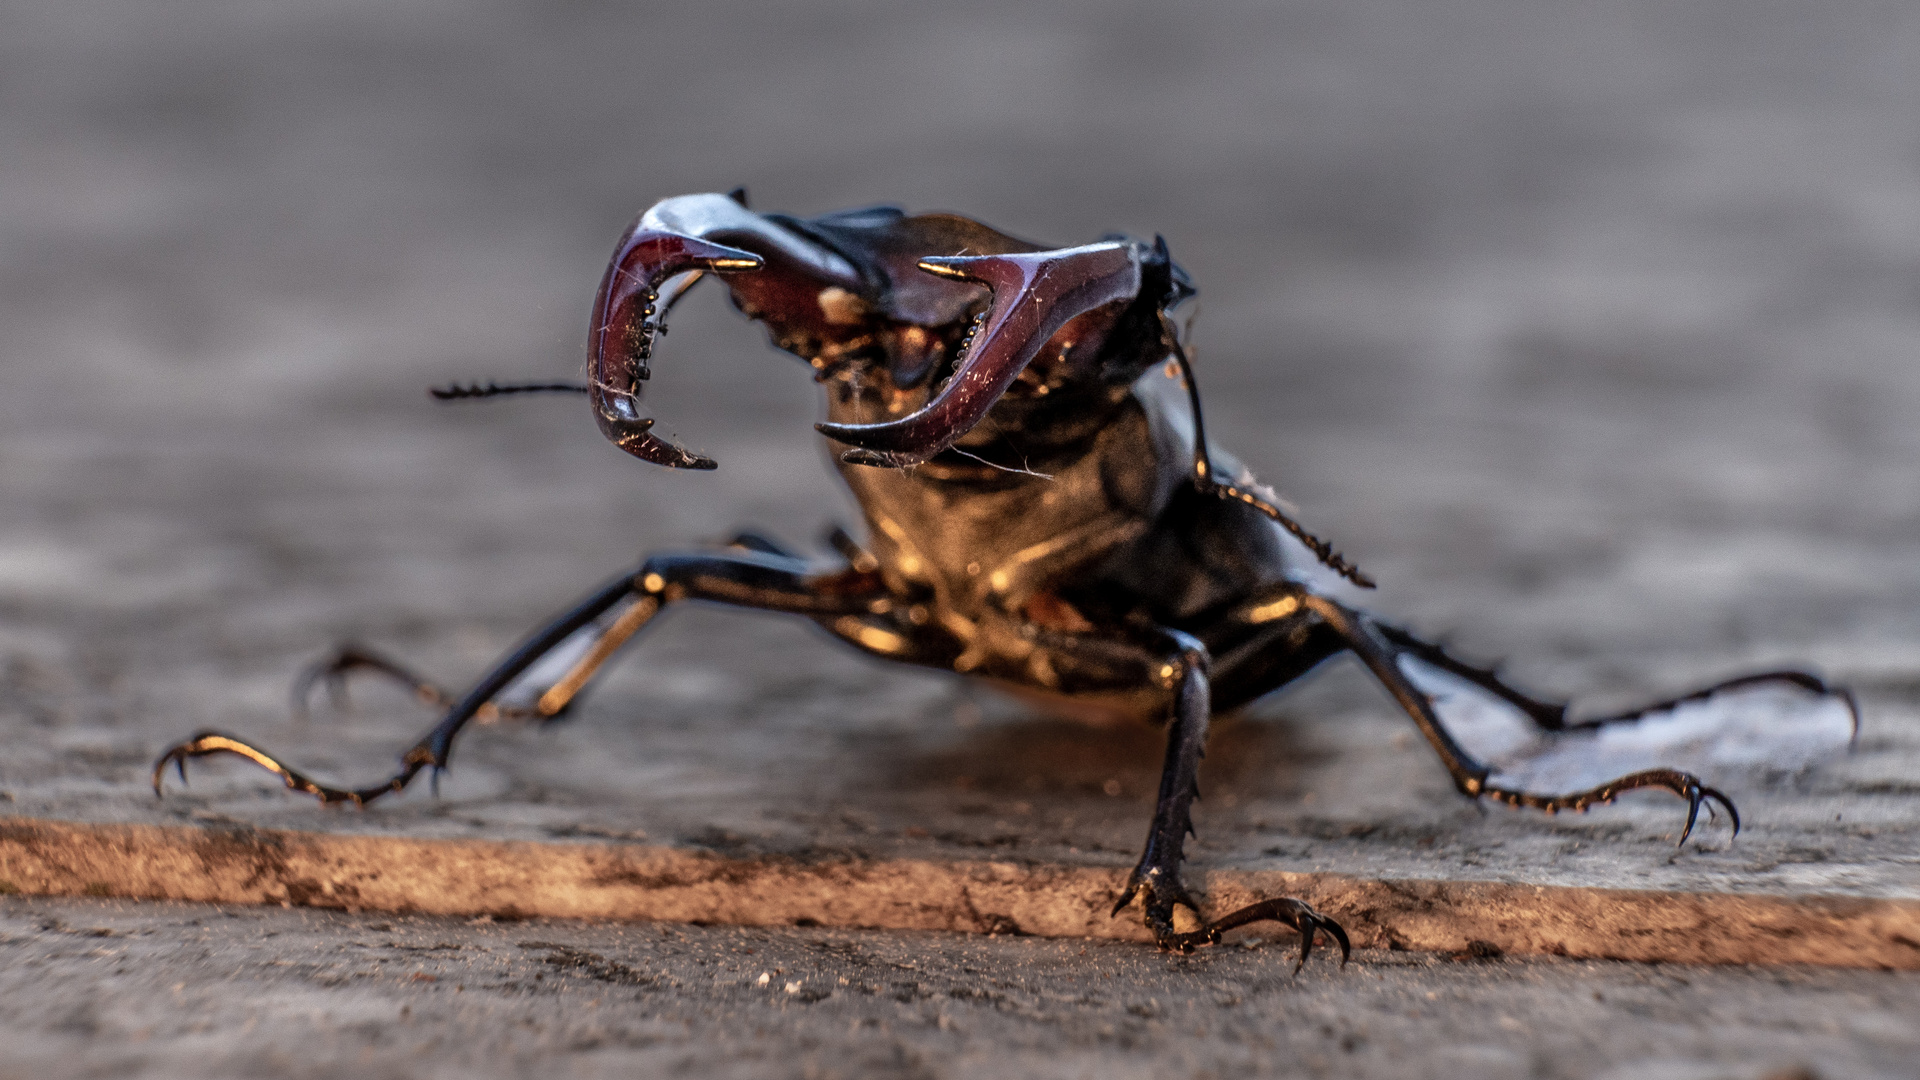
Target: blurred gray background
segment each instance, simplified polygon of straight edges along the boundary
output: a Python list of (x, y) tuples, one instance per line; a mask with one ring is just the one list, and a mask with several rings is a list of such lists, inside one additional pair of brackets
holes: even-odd
[[(423, 0), (0, 0), (0, 732), (0, 784), (39, 783), (62, 808), (132, 797), (161, 745), (207, 724), (298, 747), (330, 777), (377, 775), (426, 717), (377, 694), (365, 719), (302, 733), (286, 722), (285, 685), (299, 665), (350, 633), (465, 681), (547, 613), (647, 551), (714, 539), (748, 522), (804, 542), (851, 513), (809, 428), (819, 409), (807, 372), (709, 294), (689, 300), (658, 357), (649, 399), (665, 430), (722, 462), (716, 474), (653, 471), (607, 445), (572, 398), (435, 407), (422, 389), (454, 379), (576, 376), (593, 288), (622, 225), (658, 197), (747, 185), (757, 207), (808, 214), (875, 201), (963, 212), (1032, 239), (1075, 244), (1112, 229), (1165, 237), (1202, 286), (1198, 363), (1212, 430), (1383, 584), (1374, 606), (1555, 691), (1640, 699), (1758, 664), (1810, 663), (1868, 692), (1864, 754), (1828, 784), (1835, 799), (1914, 793), (1910, 778), (1881, 774), (1920, 725), (1920, 8), (1905, 0), (1643, 2), (1484, 0), (1180, 5), (640, 4)], [(946, 785), (941, 745), (971, 708), (941, 677), (885, 669), (779, 620), (688, 611), (644, 641), (577, 724), (559, 732), (486, 732), (465, 745), (467, 772), (533, 790), (570, 761), (692, 761), (711, 802), (751, 785), (814, 790), (785, 746), (893, 748), (845, 756), (850, 805), (872, 811), (868, 774)], [(955, 759), (1009, 759), (1038, 732), (1132, 794), (1101, 808), (1063, 780), (1067, 843), (1142, 824), (1157, 751), (1147, 733), (1095, 744), (1017, 725)], [(1363, 712), (1398, 726), (1378, 694), (1350, 671), (1243, 736), (1297, 788), (1311, 782), (1315, 719)], [(1671, 1000), (1585, 1012), (1566, 1056), (1477, 1060), (1480, 1074), (1595, 1073), (1630, 1054)], [(1474, 972), (1436, 1019), (1387, 1038), (1383, 1073), (1417, 1059), (1506, 982)], [(1129, 1010), (1099, 1069), (1214, 1060)], [(1769, 1023), (1712, 1034), (1668, 1029), (1680, 1059), (1737, 1059), (1799, 1029)], [(1911, 1024), (1847, 1037), (1845, 995), (1822, 1004), (1828, 1050), (1910, 1062)], [(185, 816), (206, 788), (240, 792), (297, 825), (307, 813), (262, 776), (220, 766), (165, 811)], [(1446, 793), (1445, 777), (1424, 758), (1408, 791), (1354, 793), (1355, 822)], [(81, 1040), (60, 1010), (107, 984), (82, 965), (26, 1026)], [(288, 1025), (323, 1056), (362, 1047), (306, 1028), (312, 982), (289, 974)], [(1268, 997), (1273, 1014), (1228, 1042), (1319, 1038), (1286, 1024), (1300, 998)], [(1721, 1015), (1799, 1015), (1794, 992), (1760, 979), (1765, 1006), (1722, 1002)], [(787, 829), (838, 846), (837, 804), (787, 818)], [(1473, 1038), (1525, 1048), (1538, 1034), (1485, 1014)], [(917, 1062), (988, 1044), (950, 1033), (944, 1015)], [(1448, 802), (1446, 836), (1493, 828)], [(1859, 993), (1911, 1001), (1891, 975)], [(236, 1013), (219, 1046), (249, 1043)], [(1354, 745), (1400, 728), (1354, 726)], [(1580, 975), (1555, 1000), (1586, 1000)]]
[(807, 213), (875, 201), (966, 212), (1014, 233), (1066, 244), (1115, 230), (1164, 235), (1201, 284), (1200, 364), (1214, 431), (1384, 584), (1377, 606), (1571, 691), (1689, 679), (1731, 664), (1798, 658), (1847, 674), (1897, 679), (1920, 668), (1920, 77), (1920, 12), (1907, 2), (1737, 3), (1501, 2), (948, 6), (425, 2), (78, 2), (0, 7), (0, 637), (21, 679), (112, 695), (127, 672), (212, 664), (283, 666), (351, 630), (403, 651), (445, 652), (460, 678), (546, 611), (646, 550), (708, 538), (747, 521), (807, 541), (845, 510), (808, 425), (819, 407), (806, 373), (712, 295), (695, 298), (663, 349), (650, 399), (664, 426), (723, 463), (715, 475), (645, 469), (604, 443), (572, 399), (434, 408), (422, 388), (455, 378), (570, 377), (581, 368), (586, 307), (612, 242), (631, 215), (661, 196), (747, 185), (758, 207)]

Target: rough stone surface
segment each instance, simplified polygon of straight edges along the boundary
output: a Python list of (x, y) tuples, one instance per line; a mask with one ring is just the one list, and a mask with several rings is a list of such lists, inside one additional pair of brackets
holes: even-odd
[[(843, 853), (806, 858), (730, 856), (669, 846), (348, 836), (211, 826), (164, 828), (15, 820), (0, 822), (0, 891), (49, 896), (114, 896), (514, 918), (534, 916), (853, 928), (919, 929), (1150, 940), (1139, 920), (1113, 913), (1123, 876), (1117, 871), (1034, 862), (854, 857)], [(1688, 963), (1805, 964), (1920, 970), (1920, 905), (1908, 900), (1838, 895), (1612, 889), (1264, 871), (1211, 871), (1193, 880), (1218, 912), (1269, 897), (1294, 896), (1333, 916), (1359, 945), (1436, 952), (1492, 947), (1501, 952)]]
[(495, 923), (249, 907), (7, 899), (0, 904), (0, 1076), (383, 1077), (719, 1076), (738, 1077), (1217, 1077), (1259, 1075), (1674, 1080), (1911, 1076), (1920, 1047), (1920, 976), (1829, 969), (1712, 967), (1361, 951), (1343, 971), (1317, 954), (1297, 976), (1278, 944), (1171, 957), (1127, 944), (926, 933), (529, 922)]
[[(1204, 775), (1195, 871), (1355, 873), (1361, 876), (1897, 898), (1915, 893), (1920, 768), (1920, 186), (1920, 18), (1907, 3), (1776, 5), (1387, 0), (1339, 5), (944, 7), (455, 3), (15, 3), (0, 16), (0, 786), (15, 817), (128, 824), (239, 824), (350, 834), (655, 845), (741, 858), (959, 859), (1120, 870), (1138, 850), (1159, 751), (1152, 732), (1102, 732), (1038, 718), (944, 678), (871, 665), (788, 623), (709, 610), (670, 616), (564, 727), (473, 731), (440, 801), (419, 793), (372, 815), (324, 814), (237, 765), (209, 765), (157, 807), (140, 787), (159, 748), (205, 725), (246, 733), (329, 778), (377, 777), (430, 716), (372, 687), (353, 716), (288, 721), (284, 689), (299, 665), (353, 635), (455, 684), (476, 674), (539, 618), (643, 553), (713, 539), (749, 522), (802, 542), (850, 512), (819, 462), (808, 379), (710, 297), (693, 299), (661, 351), (650, 399), (668, 430), (722, 462), (715, 474), (649, 472), (607, 446), (569, 400), (432, 408), (419, 389), (452, 379), (573, 374), (592, 286), (621, 223), (658, 196), (748, 185), (758, 206), (808, 212), (881, 199), (971, 213), (1017, 234), (1072, 243), (1114, 229), (1163, 234), (1203, 287), (1200, 366), (1212, 430), (1384, 584), (1372, 606), (1480, 656), (1509, 656), (1517, 680), (1611, 706), (1757, 667), (1806, 662), (1861, 689), (1867, 723), (1851, 754), (1719, 774), (1751, 828), (1674, 853), (1675, 806), (1653, 798), (1553, 821), (1466, 806), (1374, 688), (1339, 666), (1223, 728)], [(1775, 1013), (1731, 972), (1701, 977), (1703, 1010), (1657, 1018), (1674, 1076), (1772, 1068), (1739, 1050)], [(150, 1051), (103, 1026), (93, 1053), (251, 1053), (235, 1028), (170, 1034)], [(1445, 967), (1496, 995), (1545, 970), (1572, 986), (1596, 968)], [(1207, 1044), (1172, 1035), (1140, 1050), (1139, 1069), (1202, 1071)], [(769, 1070), (798, 1072), (809, 1027), (768, 1019)], [(1549, 1068), (1497, 1048), (1554, 1044), (1542, 1026), (1481, 1049), (1480, 1071)], [(289, 1020), (320, 1072), (360, 1053)], [(1612, 1044), (1557, 1067), (1595, 1076), (1630, 1052)], [(983, 1041), (936, 1045), (924, 1068), (946, 1072)], [(91, 1000), (85, 979), (18, 1010)], [(1277, 1017), (1260, 1025), (1279, 1046), (1310, 1036)], [(691, 1020), (691, 1039), (727, 1040), (725, 1023)], [(1907, 986), (1835, 972), (1831, 986)]]

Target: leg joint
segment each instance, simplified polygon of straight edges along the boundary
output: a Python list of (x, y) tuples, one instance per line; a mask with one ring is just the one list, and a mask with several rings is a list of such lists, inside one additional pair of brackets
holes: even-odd
[(1191, 675), (1206, 677), (1210, 674), (1211, 656), (1205, 645), (1196, 638), (1182, 631), (1165, 629), (1160, 631), (1162, 646), (1168, 648), (1158, 662), (1153, 674), (1158, 684), (1170, 688), (1178, 685)]
[(745, 596), (758, 592), (790, 593), (799, 579), (792, 558), (753, 550), (737, 550), (718, 554), (706, 552), (657, 554), (648, 558), (632, 579), (635, 590), (670, 602), (691, 595), (715, 594), (718, 599), (733, 599), (735, 594)]

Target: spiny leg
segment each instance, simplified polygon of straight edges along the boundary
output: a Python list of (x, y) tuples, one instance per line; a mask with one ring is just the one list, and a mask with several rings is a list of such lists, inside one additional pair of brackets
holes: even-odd
[(356, 671), (367, 671), (381, 675), (404, 686), (421, 702), (431, 707), (446, 708), (453, 704), (453, 696), (442, 687), (390, 658), (356, 642), (348, 641), (336, 646), (330, 654), (302, 669), (291, 686), (291, 710), (296, 720), (305, 721), (310, 718), (309, 704), (315, 687), (324, 685), (330, 702), (337, 711), (346, 711), (350, 706), (347, 690), (347, 675)]
[(763, 554), (778, 556), (797, 561), (804, 562), (804, 556), (777, 539), (755, 531), (747, 530), (736, 533), (724, 546), (736, 549), (759, 552)]
[[(1199, 920), (1202, 912), (1181, 878), (1185, 839), (1192, 834), (1192, 804), (1198, 796), (1197, 773), (1211, 722), (1210, 659), (1206, 648), (1198, 639), (1177, 630), (1161, 629), (1154, 632), (1159, 649), (1144, 652), (1148, 676), (1175, 693), (1167, 747), (1155, 812), (1143, 853), (1111, 912), (1116, 916), (1138, 896), (1142, 901), (1146, 923), (1161, 948), (1183, 952), (1218, 941), (1226, 930), (1258, 921), (1278, 921), (1294, 927), (1303, 937), (1296, 972), (1308, 960), (1317, 933), (1325, 933), (1341, 947), (1343, 966), (1350, 953), (1350, 942), (1341, 926), (1296, 898), (1276, 898), (1249, 905), (1183, 933), (1174, 926), (1174, 908), (1184, 906)], [(1054, 639), (1049, 646), (1060, 650), (1068, 642)]]
[[(562, 660), (554, 677), (545, 680), (549, 685), (538, 693), (513, 693), (527, 700), (510, 702), (496, 699), (481, 706), (474, 719), (483, 724), (505, 721), (558, 720), (565, 715), (592, 674), (638, 627), (626, 625), (622, 618), (603, 619), (576, 632), (575, 638), (555, 647), (543, 661)], [(445, 710), (457, 702), (452, 693), (387, 656), (352, 640), (336, 647), (330, 655), (304, 668), (292, 686), (292, 713), (298, 721), (310, 718), (309, 706), (315, 686), (324, 684), (335, 710), (345, 711), (349, 706), (346, 690), (347, 674), (361, 670), (379, 674), (406, 687), (421, 703)], [(778, 541), (756, 532), (742, 531), (731, 538), (722, 546), (791, 559), (804, 570), (804, 557)], [(538, 665), (520, 681), (540, 685)]]
[[(499, 697), (481, 708), (476, 720), (528, 718), (551, 722), (565, 716), (578, 701), (580, 694), (604, 666), (657, 612), (660, 601), (643, 590), (624, 609), (616, 607), (557, 646), (502, 692), (525, 697), (530, 706), (503, 702)], [(735, 552), (752, 553), (747, 563), (775, 568), (793, 576), (807, 578), (809, 567), (804, 557), (778, 541), (756, 532), (739, 532), (723, 546)], [(864, 578), (849, 585), (850, 574), (816, 574), (809, 578), (825, 591), (878, 587)], [(670, 565), (674, 560), (699, 560), (702, 555), (658, 556), (652, 561)], [(638, 579), (644, 587), (649, 577), (644, 568)], [(667, 592), (677, 588), (669, 582)]]
[[(603, 615), (556, 644), (491, 700), (479, 705), (473, 720), (484, 725), (506, 721), (555, 721), (565, 716), (588, 678), (633, 632), (638, 600), (616, 616)], [(359, 670), (373, 671), (405, 686), (424, 704), (442, 709), (451, 708), (458, 700), (453, 694), (393, 660), (363, 646), (349, 643), (339, 647), (332, 655), (306, 668), (296, 679), (291, 693), (295, 720), (306, 721), (314, 684), (324, 681), (335, 709), (346, 709), (345, 682), (348, 673)]]
[(1387, 643), (1424, 662), (1458, 676), (1517, 707), (1543, 730), (1553, 732), (1587, 731), (1635, 721), (1725, 692), (1761, 685), (1789, 686), (1816, 694), (1836, 696), (1848, 708), (1854, 736), (1858, 735), (1860, 720), (1859, 706), (1850, 688), (1831, 686), (1813, 674), (1796, 670), (1780, 670), (1756, 673), (1729, 679), (1692, 692), (1619, 713), (1590, 718), (1570, 719), (1567, 704), (1541, 701), (1507, 684), (1496, 671), (1471, 664), (1448, 654), (1442, 646), (1421, 639), (1403, 629), (1369, 619), (1371, 625)]
[(1831, 686), (1813, 674), (1794, 670), (1779, 670), (1732, 678), (1689, 693), (1621, 713), (1569, 722), (1564, 729), (1568, 731), (1586, 731), (1617, 724), (1638, 722), (1648, 716), (1694, 702), (1708, 699), (1718, 694), (1751, 686), (1770, 685), (1792, 686), (1816, 694), (1838, 698), (1848, 708), (1850, 720), (1850, 739), (1857, 740), (1860, 731), (1861, 715), (1857, 700), (1852, 690), (1844, 686)]
[(381, 785), (357, 789), (333, 788), (316, 782), (267, 753), (231, 735), (207, 730), (168, 749), (155, 764), (153, 781), (158, 795), (166, 766), (173, 763), (184, 783), (186, 759), (224, 753), (242, 756), (281, 776), (289, 789), (312, 794), (326, 804), (346, 802), (362, 805), (383, 795), (400, 790), (425, 767), (444, 768), (453, 737), (521, 673), (578, 631), (635, 591), (634, 576), (624, 574), (600, 588), (526, 640), (448, 712), (441, 722), (403, 755), (401, 769)]
[(1366, 616), (1322, 596), (1303, 592), (1300, 602), (1334, 629), (1415, 722), (1440, 757), (1460, 792), (1476, 798), (1488, 797), (1511, 806), (1532, 808), (1554, 813), (1564, 809), (1583, 811), (1592, 805), (1608, 803), (1627, 790), (1659, 787), (1688, 801), (1688, 816), (1678, 843), (1682, 845), (1690, 835), (1702, 805), (1721, 804), (1730, 816), (1734, 836), (1740, 829), (1739, 814), (1729, 798), (1688, 772), (1665, 768), (1637, 771), (1584, 791), (1557, 795), (1547, 795), (1488, 784), (1491, 770), (1460, 747), (1434, 711), (1430, 698), (1413, 684), (1397, 663), (1398, 656), (1413, 650), (1395, 644)]
[(1137, 894), (1141, 896), (1149, 929), (1163, 945), (1178, 936), (1172, 919), (1175, 906), (1185, 906), (1198, 917), (1201, 910), (1186, 889), (1180, 874), (1186, 836), (1192, 835), (1191, 808), (1198, 795), (1197, 772), (1210, 728), (1211, 710), (1208, 652), (1198, 640), (1178, 631), (1163, 632), (1173, 650), (1152, 674), (1156, 680), (1174, 691), (1174, 701), (1155, 812), (1143, 853), (1113, 909), (1115, 915), (1129, 905)]
[(794, 558), (749, 551), (660, 555), (649, 559), (639, 570), (613, 579), (525, 640), (466, 694), (431, 731), (404, 753), (400, 770), (381, 784), (356, 790), (322, 785), (247, 742), (220, 732), (203, 732), (168, 749), (155, 764), (153, 780), (158, 794), (165, 767), (175, 765), (184, 781), (186, 759), (224, 753), (242, 756), (280, 775), (290, 789), (314, 795), (326, 804), (349, 802), (359, 805), (403, 788), (423, 769), (432, 768), (436, 775), (448, 766), (453, 741), (461, 729), (515, 680), (565, 642), (624, 602), (628, 605), (563, 677), (543, 694), (537, 708), (548, 716), (558, 713), (617, 648), (654, 617), (664, 605), (685, 599), (701, 599), (819, 618), (871, 612), (884, 595), (876, 576), (852, 571), (809, 576)]
[[(1373, 580), (1333, 547), (1331, 543), (1311, 533), (1260, 491), (1221, 479), (1212, 461), (1207, 441), (1200, 393), (1187, 348), (1171, 318), (1163, 312), (1161, 316), (1166, 338), (1172, 345), (1172, 359), (1179, 369), (1187, 392), (1194, 433), (1194, 454), (1190, 477), (1198, 490), (1223, 498), (1236, 500), (1252, 507), (1273, 520), (1310, 550), (1323, 565), (1362, 588), (1377, 588)], [(1158, 250), (1165, 254), (1164, 239), (1157, 239)]]

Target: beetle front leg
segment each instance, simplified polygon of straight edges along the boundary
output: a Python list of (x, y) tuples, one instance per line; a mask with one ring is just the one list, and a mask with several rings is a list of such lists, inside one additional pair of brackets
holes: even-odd
[[(1301, 900), (1280, 897), (1252, 904), (1207, 923), (1181, 877), (1185, 839), (1192, 834), (1192, 804), (1198, 796), (1197, 773), (1209, 730), (1211, 713), (1210, 656), (1200, 640), (1177, 630), (1161, 630), (1160, 634), (1170, 649), (1151, 674), (1175, 694), (1160, 788), (1146, 846), (1111, 914), (1116, 916), (1138, 897), (1142, 900), (1147, 926), (1163, 949), (1188, 953), (1199, 946), (1217, 943), (1226, 930), (1258, 921), (1278, 921), (1294, 927), (1302, 938), (1296, 972), (1306, 963), (1317, 935), (1323, 932), (1341, 947), (1343, 966), (1350, 954), (1350, 941), (1340, 925)], [(1198, 929), (1182, 932), (1174, 925), (1175, 908), (1183, 906), (1202, 922)]]
[(1198, 640), (1178, 631), (1164, 631), (1166, 638), (1178, 651), (1169, 655), (1154, 673), (1156, 679), (1174, 691), (1174, 704), (1168, 732), (1168, 742), (1153, 820), (1143, 852), (1112, 912), (1116, 915), (1140, 896), (1149, 928), (1164, 947), (1180, 936), (1173, 921), (1175, 907), (1184, 906), (1198, 918), (1201, 910), (1187, 890), (1180, 873), (1186, 837), (1192, 834), (1191, 807), (1198, 795), (1197, 772), (1210, 728), (1211, 706), (1208, 651)]
[(622, 604), (627, 605), (541, 697), (535, 708), (547, 717), (558, 714), (622, 644), (653, 619), (664, 605), (686, 599), (702, 599), (817, 618), (868, 613), (887, 597), (877, 575), (853, 569), (811, 576), (797, 559), (753, 550), (654, 556), (636, 571), (618, 576), (528, 638), (473, 687), (432, 730), (403, 754), (401, 768), (384, 783), (356, 790), (320, 784), (265, 751), (232, 735), (207, 730), (166, 750), (155, 764), (153, 779), (158, 794), (166, 766), (174, 765), (184, 780), (187, 759), (219, 754), (241, 756), (279, 775), (290, 789), (314, 795), (326, 804), (350, 802), (358, 806), (404, 788), (420, 772), (430, 768), (436, 775), (448, 767), (453, 742), (460, 731), (521, 677)]

